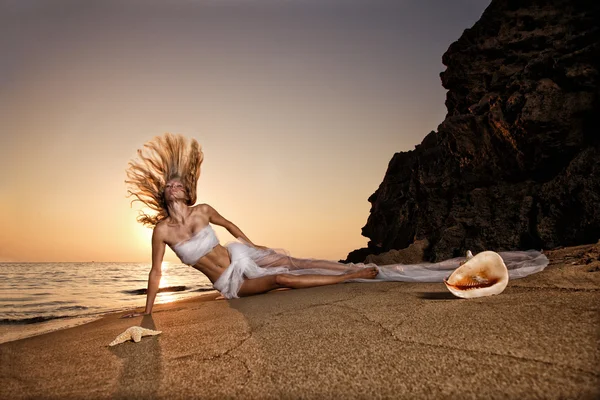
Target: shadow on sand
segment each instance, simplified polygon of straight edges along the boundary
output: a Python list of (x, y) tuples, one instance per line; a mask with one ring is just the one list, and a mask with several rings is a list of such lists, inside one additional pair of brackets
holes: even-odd
[[(130, 342), (126, 342), (110, 348), (111, 352), (123, 360), (123, 366), (120, 374), (117, 388), (112, 398), (119, 399), (142, 398), (146, 399), (158, 397), (158, 390), (161, 379), (162, 370), (160, 342), (156, 336), (145, 337), (138, 343)], [(147, 329), (157, 330), (151, 315), (145, 315), (142, 320), (140, 326)], [(143, 381), (143, 385), (139, 384)]]
[(417, 293), (417, 297), (426, 300), (460, 300), (460, 299), (449, 292), (420, 292), (422, 293)]

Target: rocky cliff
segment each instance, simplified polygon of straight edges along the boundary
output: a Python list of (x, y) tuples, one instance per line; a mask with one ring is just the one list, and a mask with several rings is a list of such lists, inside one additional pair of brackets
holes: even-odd
[(368, 201), (372, 204), (371, 213), (361, 233), (370, 239), (368, 247), (351, 252), (346, 261), (361, 262), (369, 255), (405, 248), (412, 244), (428, 243), (423, 253), (426, 260), (435, 261), (463, 254), (468, 249), (475, 251), (544, 248), (597, 242), (600, 237), (600, 72), (600, 1), (493, 0), (478, 22), (453, 43), (442, 58), (447, 71), (441, 73), (442, 84), (447, 90), (447, 115), (436, 132), (432, 132), (412, 151), (395, 154), (389, 164), (384, 180)]

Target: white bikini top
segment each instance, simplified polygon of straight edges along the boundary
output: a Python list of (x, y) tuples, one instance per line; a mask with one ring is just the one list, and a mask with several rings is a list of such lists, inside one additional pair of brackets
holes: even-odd
[(195, 265), (198, 260), (211, 251), (214, 247), (218, 245), (219, 241), (214, 231), (210, 225), (207, 225), (191, 237), (191, 238), (171, 246), (172, 249), (182, 262), (191, 266)]

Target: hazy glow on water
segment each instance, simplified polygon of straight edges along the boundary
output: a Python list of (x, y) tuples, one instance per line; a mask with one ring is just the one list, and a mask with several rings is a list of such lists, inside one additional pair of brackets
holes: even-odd
[[(86, 317), (99, 315), (112, 311), (144, 306), (146, 297), (141, 291), (147, 289), (147, 282), (150, 264), (110, 263), (26, 263), (24, 264), (0, 264), (0, 324), (11, 324), (69, 317)], [(186, 265), (164, 262), (160, 287), (186, 286), (184, 291), (157, 293), (156, 304), (166, 303), (185, 298), (193, 297), (212, 289), (212, 284), (203, 274)]]

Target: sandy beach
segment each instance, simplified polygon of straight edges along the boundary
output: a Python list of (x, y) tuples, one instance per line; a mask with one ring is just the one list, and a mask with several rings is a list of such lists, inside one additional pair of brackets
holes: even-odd
[[(542, 273), (511, 282), (501, 295), (469, 300), (455, 299), (442, 284), (388, 282), (368, 284), (354, 283), (310, 289), (281, 291), (227, 302), (213, 295), (157, 306), (152, 316), (134, 319), (119, 319), (119, 312), (88, 324), (0, 345), (0, 398), (256, 398), (373, 398), (442, 399), (446, 398), (499, 399), (591, 399), (600, 396), (600, 276), (597, 244), (549, 252), (550, 266)], [(159, 336), (144, 337), (140, 343), (127, 342), (110, 348), (107, 344), (132, 324), (163, 331)]]

